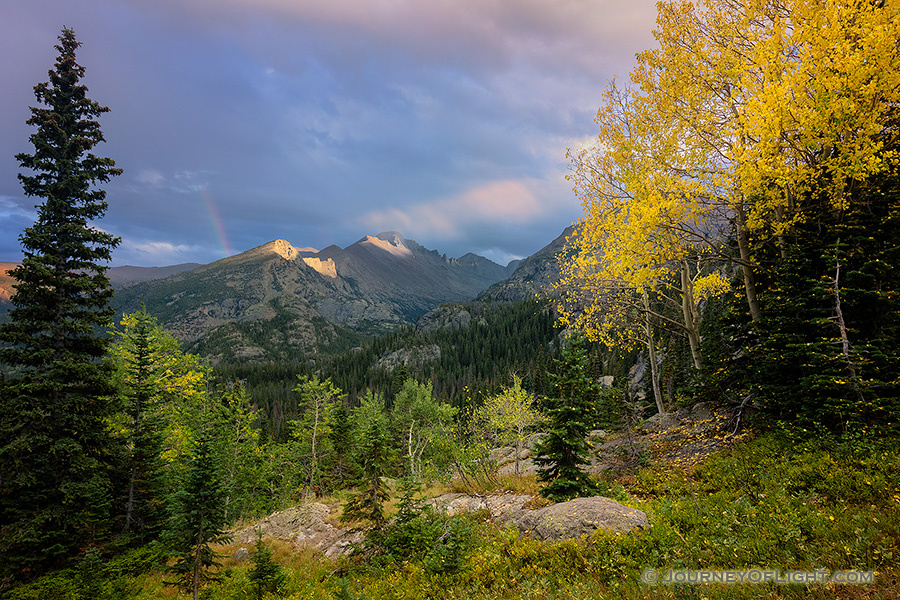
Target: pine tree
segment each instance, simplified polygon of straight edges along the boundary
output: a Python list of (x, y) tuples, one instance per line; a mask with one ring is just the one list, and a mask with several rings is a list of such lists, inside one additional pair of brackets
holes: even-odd
[(10, 272), (17, 281), (8, 323), (0, 327), (0, 356), (5, 374), (0, 399), (0, 553), (4, 558), (0, 571), (36, 573), (75, 555), (76, 549), (102, 537), (110, 517), (108, 459), (113, 444), (105, 420), (114, 410), (110, 368), (102, 360), (109, 341), (103, 330), (111, 324), (110, 289), (105, 263), (120, 240), (90, 224), (106, 212), (105, 192), (94, 187), (120, 173), (112, 159), (96, 157), (89, 151), (104, 139), (96, 118), (109, 110), (86, 97), (87, 88), (79, 83), (85, 72), (74, 57), (79, 44), (72, 29), (63, 29), (56, 48), (60, 53), (47, 81), (34, 86), (35, 97), (47, 108), (32, 108), (27, 124), (38, 128), (30, 137), (35, 153), (16, 155), (21, 167), (34, 173), (17, 175), (27, 196), (42, 198), (36, 223), (20, 236), (24, 256), (22, 264)]
[(535, 450), (534, 462), (540, 466), (538, 480), (547, 484), (540, 489), (541, 495), (554, 501), (564, 501), (575, 497), (592, 495), (597, 492), (597, 485), (582, 467), (589, 463), (587, 435), (595, 423), (598, 397), (598, 385), (588, 376), (588, 359), (584, 338), (576, 333), (569, 340), (558, 362), (560, 374), (552, 375), (557, 393), (546, 400), (546, 436)]
[(352, 423), (349, 412), (343, 399), (336, 402), (328, 417), (328, 429), (327, 436), (335, 454), (332, 470), (334, 479), (339, 482), (349, 479), (355, 470), (355, 466), (353, 462), (351, 433), (352, 435)]
[(252, 569), (248, 572), (248, 577), (253, 587), (253, 597), (257, 600), (262, 600), (266, 594), (274, 594), (286, 581), (287, 577), (283, 569), (273, 558), (273, 551), (264, 543), (261, 530), (254, 546), (254, 551), (250, 558), (253, 565)]
[(104, 567), (99, 551), (96, 547), (90, 547), (79, 562), (76, 572), (77, 589), (76, 600), (99, 600), (104, 597), (104, 582), (105, 578)]
[(369, 393), (358, 410), (361, 417), (358, 457), (361, 473), (358, 484), (359, 490), (355, 496), (348, 500), (344, 507), (342, 518), (347, 521), (360, 520), (368, 520), (377, 533), (385, 524), (384, 503), (389, 497), (389, 491), (382, 479), (385, 475), (390, 459), (390, 450), (385, 416), (383, 411), (384, 401), (379, 396)]
[(124, 316), (121, 323), (124, 329), (110, 352), (117, 365), (117, 375), (124, 404), (126, 421), (122, 429), (126, 437), (124, 467), (127, 472), (127, 488), (124, 492), (124, 515), (123, 532), (132, 536), (138, 541), (149, 541), (157, 536), (164, 519), (164, 485), (162, 453), (164, 425), (160, 416), (160, 384), (172, 366), (169, 352), (177, 348), (172, 345), (174, 340), (164, 332), (143, 305), (138, 312)]
[(191, 592), (194, 600), (198, 599), (199, 589), (205, 583), (217, 579), (206, 572), (209, 567), (218, 566), (217, 555), (212, 549), (212, 544), (228, 542), (229, 538), (226, 532), (225, 503), (221, 474), (212, 451), (212, 443), (208, 434), (201, 433), (195, 445), (185, 481), (173, 498), (170, 526), (166, 536), (170, 546), (176, 554), (176, 562), (169, 570), (176, 575), (176, 580), (168, 583)]
[(763, 316), (755, 331), (757, 338), (749, 350), (751, 386), (760, 395), (761, 405), (770, 416), (814, 431), (825, 427), (837, 433), (867, 427), (869, 432), (897, 429), (900, 419), (900, 355), (895, 344), (900, 327), (900, 271), (897, 267), (900, 251), (897, 223), (900, 218), (900, 178), (896, 172), (869, 180), (844, 211), (835, 212), (809, 198), (804, 210), (806, 219), (795, 227), (780, 253), (766, 247), (773, 265), (759, 293)]

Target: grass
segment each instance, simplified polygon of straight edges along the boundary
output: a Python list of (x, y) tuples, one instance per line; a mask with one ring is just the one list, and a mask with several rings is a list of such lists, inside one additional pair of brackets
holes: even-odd
[(525, 495), (537, 495), (540, 489), (536, 475), (532, 474), (517, 475), (513, 474), (499, 474), (492, 478), (466, 479), (454, 479), (449, 486), (449, 491), (470, 494), (483, 494), (500, 493), (509, 491)]
[[(269, 542), (289, 576), (281, 597), (291, 600), (344, 598), (391, 599), (417, 598), (515, 599), (634, 598), (711, 599), (804, 598), (888, 599), (900, 597), (900, 453), (897, 439), (842, 445), (830, 439), (796, 440), (782, 434), (771, 433), (712, 455), (697, 466), (658, 462), (617, 479), (629, 493), (626, 503), (647, 512), (651, 528), (620, 535), (597, 532), (591, 538), (547, 543), (481, 522), (473, 522), (464, 559), (456, 571), (436, 572), (420, 561), (369, 564), (349, 558), (333, 561), (275, 540)], [(643, 569), (740, 570), (754, 567), (800, 571), (855, 569), (876, 572), (874, 585), (679, 584), (650, 586), (640, 581)], [(209, 586), (206, 597), (226, 600), (249, 597), (248, 564), (225, 558), (221, 582)], [(162, 584), (163, 576), (153, 570), (129, 578), (133, 599), (184, 598)], [(57, 584), (57, 592), (39, 592), (33, 583), (31, 596), (21, 587), (10, 598), (68, 599)], [(502, 484), (524, 493), (536, 493), (534, 477), (508, 477)], [(220, 548), (230, 558), (237, 546)], [(435, 495), (448, 488), (435, 486), (428, 495)]]

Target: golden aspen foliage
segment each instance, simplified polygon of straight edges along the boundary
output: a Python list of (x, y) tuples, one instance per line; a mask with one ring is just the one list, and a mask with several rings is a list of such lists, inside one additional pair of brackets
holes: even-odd
[[(885, 115), (900, 101), (900, 72), (895, 65), (900, 37), (900, 4), (899, 0), (834, 2), (818, 0), (701, 0), (658, 3), (657, 48), (639, 53), (626, 89), (610, 83), (596, 119), (600, 131), (595, 147), (569, 151), (575, 192), (585, 207), (576, 242), (562, 260), (564, 275), (561, 287), (569, 293), (589, 292), (587, 300), (608, 304), (616, 289), (655, 290), (678, 269), (684, 259), (697, 256), (701, 262), (726, 259), (741, 266), (751, 317), (760, 318), (755, 288), (756, 265), (750, 251), (749, 236), (781, 239), (803, 216), (803, 199), (826, 199), (833, 209), (845, 209), (855, 186), (897, 163), (896, 151), (886, 149)], [(691, 272), (693, 301), (724, 289), (724, 278), (697, 269)], [(581, 313), (570, 309), (563, 320), (602, 338), (603, 325), (590, 325), (600, 314), (589, 306)], [(726, 235), (735, 235), (739, 252), (734, 256), (722, 245)]]
[(150, 409), (162, 416), (166, 424), (165, 442), (162, 457), (167, 464), (175, 464), (189, 449), (192, 432), (196, 425), (199, 414), (212, 410), (207, 396), (208, 369), (197, 356), (184, 353), (179, 349), (179, 342), (143, 310), (124, 315), (120, 323), (120, 330), (115, 333), (117, 340), (110, 349), (110, 357), (117, 370), (120, 383), (127, 386), (132, 384), (131, 379), (134, 375), (129, 366), (135, 359), (135, 340), (143, 319), (150, 325), (145, 334), (149, 364), (147, 384), (153, 389)]
[(513, 385), (502, 389), (500, 393), (486, 398), (483, 405), (475, 410), (474, 417), (483, 429), (486, 438), (498, 446), (514, 444), (516, 450), (515, 467), (516, 473), (520, 473), (520, 457), (532, 427), (539, 421), (540, 412), (535, 408), (533, 395), (521, 387), (522, 381), (520, 377), (513, 375)]

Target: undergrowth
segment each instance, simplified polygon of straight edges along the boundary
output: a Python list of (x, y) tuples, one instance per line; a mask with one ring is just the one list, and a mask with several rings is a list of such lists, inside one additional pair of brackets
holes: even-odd
[[(596, 533), (590, 538), (547, 543), (486, 523), (483, 514), (452, 518), (405, 504), (406, 515), (370, 541), (370, 550), (334, 561), (308, 551), (298, 552), (282, 542), (271, 541), (273, 560), (283, 567), (286, 578), (278, 593), (264, 596), (291, 600), (463, 598), (469, 599), (674, 598), (744, 599), (755, 598), (892, 598), (900, 596), (900, 572), (895, 565), (900, 557), (900, 454), (895, 440), (794, 439), (785, 433), (769, 433), (743, 445), (711, 456), (695, 469), (659, 462), (624, 479), (627, 484), (609, 486), (624, 502), (647, 512), (651, 527), (626, 534)], [(679, 584), (654, 586), (642, 582), (642, 573), (649, 567), (663, 574), (670, 570), (739, 570), (755, 568), (789, 571), (842, 570), (875, 571), (874, 585)], [(163, 587), (156, 560), (145, 549), (109, 561), (103, 568), (103, 598), (179, 598), (173, 589)], [(78, 598), (76, 571), (62, 571), (11, 591), (7, 598), (49, 600)], [(226, 599), (250, 598), (249, 564), (225, 559), (221, 580), (204, 590), (205, 598)], [(221, 550), (229, 556), (237, 547), (227, 546)]]

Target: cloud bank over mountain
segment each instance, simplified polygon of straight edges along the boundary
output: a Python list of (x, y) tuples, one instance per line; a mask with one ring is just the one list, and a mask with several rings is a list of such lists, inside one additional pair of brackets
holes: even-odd
[(0, 99), (0, 260), (20, 260), (16, 236), (33, 221), (35, 199), (24, 197), (16, 179), (15, 152), (29, 151), (28, 105), (34, 105), (33, 85), (44, 80), (56, 54), (52, 44), (63, 25), (73, 28), (83, 45), (78, 56), (92, 98), (113, 109), (100, 120), (108, 142), (97, 149), (126, 170), (108, 185), (110, 208), (101, 226), (124, 239), (113, 264), (154, 265), (210, 261), (278, 238), (302, 239), (318, 247), (352, 244), (364, 231), (395, 230), (456, 257), (472, 251), (500, 261), (530, 255), (582, 213), (566, 180), (566, 149), (593, 139), (593, 118), (609, 77), (628, 75), (635, 52), (651, 46), (656, 4), (651, 0), (623, 3), (610, 0), (437, 0), (433, 2), (334, 0), (155, 0), (7, 0), (0, 24), (0, 50), (9, 58), (0, 65), (5, 87)]

